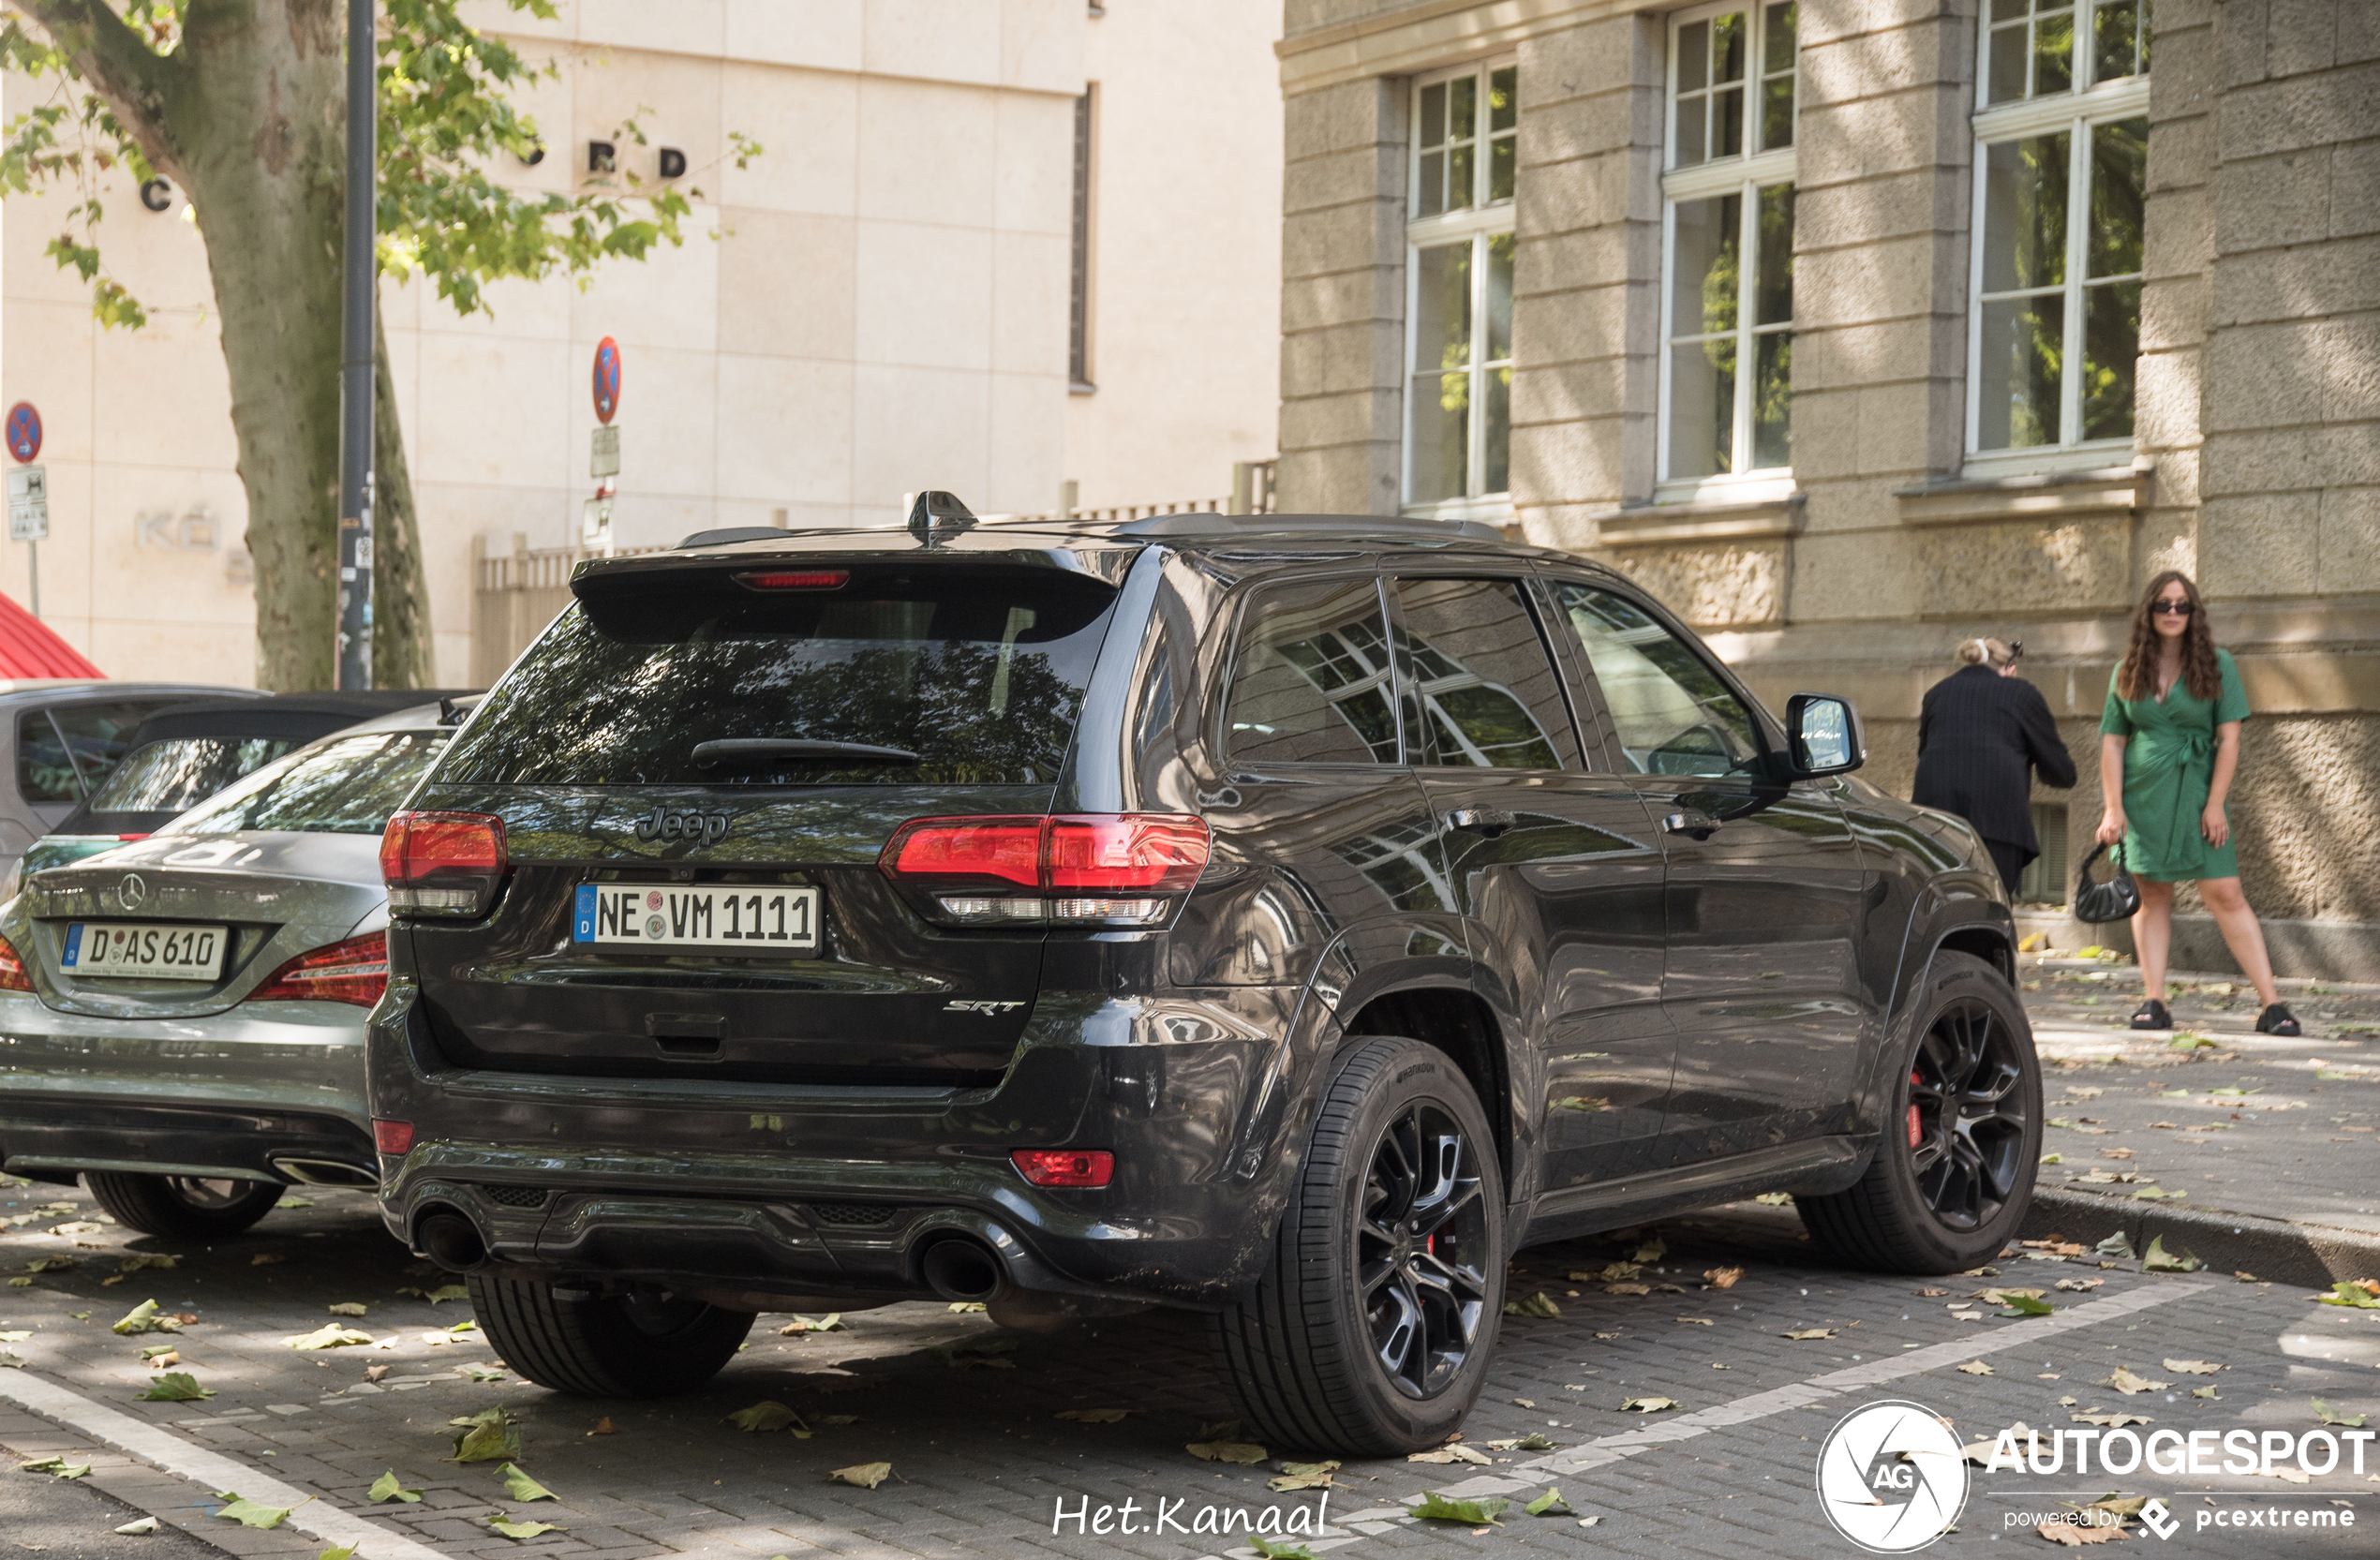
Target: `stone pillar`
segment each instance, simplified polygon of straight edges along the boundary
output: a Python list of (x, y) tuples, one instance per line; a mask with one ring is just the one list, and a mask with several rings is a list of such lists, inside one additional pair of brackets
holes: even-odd
[(1798, 22), (1801, 59), (1795, 238), (1792, 467), (1808, 499), (1805, 533), (1794, 541), (1793, 617), (1806, 621), (1904, 615), (1920, 586), (1915, 543), (1904, 527), (1893, 489), (1958, 470), (1963, 460), (1973, 59), (1978, 23), (1972, 0), (1941, 7), (1918, 1), (1803, 0)]
[(1519, 53), (1520, 102), (1514, 294), (1511, 483), (1516, 519), (1531, 542), (1583, 549), (1596, 542), (1595, 513), (1650, 498), (1655, 476), (1661, 205), (1660, 178), (1664, 37), (1661, 17), (1642, 15), (1610, 18), (1525, 41)]
[(1402, 363), (1404, 348), (1405, 93), (1400, 80), (1374, 78), (1292, 96), (1287, 101), (1280, 428), (1276, 505), (1284, 513), (1395, 513), (1402, 498)]
[[(2366, 8), (2334, 0), (2227, 0), (2219, 8), (2211, 310), (2204, 370), (2199, 566), (2210, 593), (2229, 600), (2380, 590), (2380, 46)], [(2160, 52), (2151, 72), (2162, 79), (2166, 61)]]
[(2137, 574), (2142, 581), (2169, 567), (2196, 572), (2203, 354), (2208, 326), (2213, 240), (2214, 109), (2217, 70), (2216, 0), (2162, 0), (2153, 13), (2140, 354), (2135, 383), (2135, 449), (2154, 468), (2142, 513)]

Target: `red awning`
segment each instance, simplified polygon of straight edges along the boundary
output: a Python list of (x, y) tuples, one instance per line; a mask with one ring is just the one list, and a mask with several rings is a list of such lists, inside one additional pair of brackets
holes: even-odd
[(0, 678), (99, 678), (106, 675), (12, 599), (0, 594)]

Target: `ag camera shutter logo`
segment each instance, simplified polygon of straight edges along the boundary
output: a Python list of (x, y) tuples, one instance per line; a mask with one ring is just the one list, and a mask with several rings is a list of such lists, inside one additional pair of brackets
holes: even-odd
[(1911, 1402), (1883, 1402), (1865, 1406), (1843, 1418), (1827, 1435), (1820, 1453), (1816, 1480), (1822, 1508), (1836, 1530), (1862, 1550), (1883, 1554), (1906, 1553), (1926, 1547), (1954, 1525), (1969, 1493), (1966, 1464), (1957, 1439), (1934, 1412)]

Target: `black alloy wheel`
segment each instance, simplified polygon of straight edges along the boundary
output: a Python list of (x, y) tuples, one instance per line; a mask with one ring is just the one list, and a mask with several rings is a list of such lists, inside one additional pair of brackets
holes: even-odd
[(1416, 1400), (1435, 1397), (1452, 1384), (1478, 1345), (1488, 1295), (1487, 1217), (1477, 1154), (1453, 1117), (1431, 1102), (1414, 1103), (1382, 1131), (1371, 1156), (1357, 1239), (1357, 1274), (1375, 1357), (1397, 1390)]
[(1867, 1130), (1875, 1133), (1875, 1148), (1860, 1178), (1837, 1192), (1795, 1191), (1795, 1208), (1811, 1236), (1841, 1259), (1856, 1267), (1916, 1275), (1964, 1271), (1992, 1258), (2020, 1229), (2031, 1196), (2044, 1132), (2041, 1073), (2026, 1015), (2009, 979), (1995, 966), (1965, 952), (1937, 951), (1911, 1003), (1905, 1029), (1868, 1097)]
[(2013, 1033), (1986, 1003), (1963, 997), (1943, 1007), (1918, 1044), (1911, 1071), (1906, 1121), (1912, 1170), (1932, 1215), (1949, 1229), (1971, 1232), (1992, 1221), (2016, 1195), (2029, 1126), (2023, 1066)]
[(1440, 1445), (1460, 1427), (1484, 1386), (1502, 1316), (1506, 1270), (1504, 1184), (1492, 1127), (1469, 1078), (1448, 1053), (1417, 1040), (1361, 1036), (1344, 1042), (1314, 1108), (1305, 1149), (1255, 1294), (1214, 1316), (1212, 1326), (1220, 1373), (1251, 1441), (1331, 1456), (1391, 1457)]

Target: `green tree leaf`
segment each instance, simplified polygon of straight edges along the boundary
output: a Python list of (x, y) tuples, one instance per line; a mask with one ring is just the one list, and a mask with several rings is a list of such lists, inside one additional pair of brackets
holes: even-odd
[(249, 1501), (231, 1492), (223, 1492), (220, 1496), (229, 1502), (213, 1514), (219, 1519), (233, 1521), (252, 1529), (266, 1530), (276, 1528), (295, 1508), (272, 1507)]
[(559, 1525), (532, 1521), (516, 1522), (498, 1517), (491, 1517), (487, 1523), (495, 1531), (511, 1539), (518, 1540), (529, 1538), (549, 1532), (568, 1531)]
[(1472, 1525), (1499, 1524), (1502, 1514), (1510, 1508), (1510, 1502), (1499, 1498), (1453, 1499), (1430, 1492), (1424, 1492), (1421, 1503), (1409, 1508), (1409, 1514), (1421, 1520), (1453, 1522)]
[(1573, 1509), (1561, 1494), (1557, 1488), (1550, 1488), (1545, 1493), (1527, 1503), (1524, 1508), (1527, 1515), (1540, 1517), (1551, 1514), (1575, 1515)]
[(499, 1470), (511, 1498), (524, 1502), (557, 1499), (553, 1493), (528, 1476), (514, 1463), (507, 1463)]
[(183, 1372), (169, 1372), (156, 1376), (149, 1389), (140, 1396), (140, 1401), (169, 1402), (199, 1401), (215, 1395), (213, 1389), (201, 1387), (190, 1374)]
[(521, 1454), (521, 1429), (501, 1406), (449, 1421), (461, 1430), (454, 1439), (453, 1455), (447, 1460), (462, 1463), (492, 1461), (507, 1462)]
[(383, 1503), (393, 1500), (408, 1503), (419, 1503), (423, 1497), (422, 1490), (403, 1488), (394, 1471), (389, 1470), (374, 1482), (368, 1493), (368, 1499), (374, 1503)]

